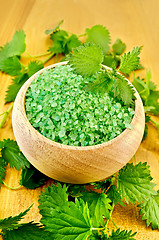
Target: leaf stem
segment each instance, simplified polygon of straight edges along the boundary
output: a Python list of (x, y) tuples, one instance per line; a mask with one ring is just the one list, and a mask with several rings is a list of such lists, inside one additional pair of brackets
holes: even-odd
[(159, 122), (154, 121), (151, 117), (150, 119), (150, 122), (154, 124), (157, 129), (159, 130)]
[(49, 55), (51, 53), (49, 52), (44, 53), (37, 55), (31, 55), (27, 52), (25, 52), (27, 56), (24, 55), (23, 57), (28, 58), (28, 57), (31, 58), (37, 58)]
[[(114, 222), (112, 221), (112, 217), (111, 217), (112, 214), (115, 206), (114, 201), (112, 205), (112, 208), (110, 212), (110, 218), (109, 219), (108, 218), (104, 228), (105, 228), (106, 232), (108, 232), (108, 224), (111, 219), (111, 221)], [(114, 224), (114, 223), (113, 224)]]
[(21, 188), (23, 186), (21, 185), (17, 186), (19, 187), (12, 187), (8, 186), (3, 180), (3, 184), (9, 189), (13, 190), (17, 190)]
[(137, 163), (136, 156), (134, 154), (135, 166)]
[(87, 36), (86, 35), (86, 33), (81, 34), (77, 35), (79, 37)]
[(13, 101), (12, 103), (8, 109), (7, 111), (0, 115), (4, 115), (0, 123), (0, 128), (2, 128), (6, 121), (9, 114), (13, 107), (14, 103)]
[(4, 112), (0, 114), (0, 116), (4, 115), (6, 113)]
[(118, 229), (118, 227), (117, 226), (111, 216), (110, 219), (116, 228)]
[(51, 53), (51, 55), (47, 57), (43, 62), (42, 60), (42, 64), (44, 64), (50, 60), (55, 54), (56, 53)]
[(31, 57), (36, 58), (46, 56), (50, 54), (50, 52), (47, 52), (45, 53), (33, 56)]

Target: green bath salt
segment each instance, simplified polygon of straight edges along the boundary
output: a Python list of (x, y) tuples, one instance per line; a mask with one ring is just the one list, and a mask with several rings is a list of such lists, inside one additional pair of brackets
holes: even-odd
[(111, 97), (111, 94), (106, 93), (104, 94), (87, 92), (84, 88), (86, 84), (94, 80), (96, 76), (88, 77), (83, 77), (75, 73), (74, 72), (70, 65), (59, 65), (52, 69), (45, 70), (35, 78), (31, 84), (26, 94), (26, 98), (25, 105), (27, 117), (30, 122), (36, 130), (46, 137), (52, 140), (66, 145), (75, 146), (90, 146), (106, 142), (114, 138), (123, 132), (127, 128), (132, 128), (131, 123), (134, 112), (133, 108), (125, 106), (115, 98)]

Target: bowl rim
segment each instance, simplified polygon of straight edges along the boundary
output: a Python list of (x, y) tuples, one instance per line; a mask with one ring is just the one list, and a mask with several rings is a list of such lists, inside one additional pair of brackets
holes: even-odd
[[(26, 93), (31, 84), (34, 79), (44, 71), (48, 69), (51, 69), (59, 65), (65, 65), (69, 62), (68, 61), (65, 61), (53, 64), (52, 64), (38, 71), (29, 78), (23, 85), (19, 91), (16, 97), (15, 102), (13, 108), (13, 112), (16, 107), (16, 103), (17, 103), (19, 96), (21, 100), (21, 104), (18, 105), (18, 111), (21, 111), (23, 118), (23, 119), (25, 122), (25, 126), (27, 125), (30, 130), (36, 135), (39, 135), (39, 138), (41, 138), (41, 140), (49, 144), (60, 148), (64, 148), (70, 150), (87, 150), (96, 149), (110, 145), (117, 142), (120, 138), (123, 138), (123, 135), (131, 134), (132, 130), (133, 131), (136, 120), (137, 122), (137, 117), (136, 115), (138, 112), (139, 105), (143, 105), (142, 101), (137, 91), (130, 81), (125, 77), (125, 78), (135, 91), (135, 98), (136, 96), (135, 105), (135, 113), (132, 119), (131, 123), (133, 126), (133, 128), (131, 129), (127, 129), (127, 128), (120, 134), (114, 138), (106, 142), (89, 146), (73, 146), (67, 145), (60, 143), (54, 141), (46, 137), (36, 130), (32, 125), (28, 119), (26, 114), (25, 105)], [(104, 65), (102, 65), (103, 67), (107, 69), (111, 69), (111, 68)], [(123, 76), (121, 73), (117, 73), (119, 74)]]

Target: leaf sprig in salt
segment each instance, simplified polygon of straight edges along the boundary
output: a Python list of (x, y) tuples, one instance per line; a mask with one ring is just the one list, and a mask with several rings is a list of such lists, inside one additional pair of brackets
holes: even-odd
[[(134, 94), (135, 92), (133, 88), (124, 77), (115, 70), (102, 69), (103, 55), (101, 48), (96, 45), (92, 43), (89, 43), (79, 47), (75, 48), (72, 53), (69, 54), (67, 58), (77, 73), (86, 76), (90, 76), (97, 73), (97, 77), (95, 81), (86, 85), (85, 89), (89, 91), (96, 92), (102, 92), (100, 93), (108, 92), (111, 88), (113, 84), (114, 95), (124, 102), (125, 105), (130, 105), (135, 98)], [(122, 58), (121, 63), (119, 70), (126, 74), (127, 74), (134, 70), (138, 66), (139, 62), (139, 58), (138, 56), (140, 52), (140, 48), (136, 47), (130, 54), (130, 52)]]
[(73, 67), (77, 73), (82, 75), (85, 76), (90, 76), (98, 72), (101, 68), (101, 64), (103, 61), (103, 53), (101, 49), (96, 45), (92, 43), (85, 43), (83, 45), (73, 49), (73, 53), (70, 53), (67, 57), (67, 59), (69, 62)]

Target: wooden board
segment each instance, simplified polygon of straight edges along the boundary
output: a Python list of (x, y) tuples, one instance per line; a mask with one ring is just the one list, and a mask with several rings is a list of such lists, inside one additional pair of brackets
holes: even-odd
[[(147, 69), (151, 69), (152, 73), (152, 80), (159, 85), (159, 48), (158, 44), (159, 36), (159, 13), (158, 15), (159, 4), (159, 0), (120, 0), (122, 1), (115, 0), (111, 1), (105, 0), (61, 0), (57, 1), (53, 0), (0, 0), (0, 46), (2, 46), (11, 39), (16, 30), (23, 29), (26, 33), (26, 39), (27, 47), (26, 51), (32, 55), (40, 54), (46, 52), (50, 42), (44, 32), (45, 30), (53, 27), (62, 19), (64, 19), (63, 28), (73, 33), (80, 34), (84, 32), (85, 28), (90, 27), (96, 24), (103, 24), (109, 29), (112, 37), (112, 43), (117, 37), (122, 39), (127, 45), (127, 50), (131, 50), (135, 46), (144, 46), (142, 51), (141, 58), (142, 63)], [(34, 203), (34, 205), (25, 219), (25, 221), (39, 221), (40, 217), (38, 210), (38, 197), (42, 188), (34, 190), (30, 190), (23, 188), (15, 191), (9, 190), (2, 185), (0, 192), (0, 218), (2, 218), (17, 214), (25, 209)], [(138, 216), (138, 208), (131, 204), (124, 207), (117, 206), (112, 215), (121, 229), (131, 229), (138, 232), (136, 239), (141, 240), (155, 240), (159, 239), (159, 230), (152, 231), (150, 227), (146, 228), (145, 222)], [(136, 155), (137, 161), (148, 162), (155, 182), (157, 184), (156, 189), (159, 189), (159, 139), (158, 134), (152, 125), (149, 125), (148, 139), (142, 143)], [(9, 104), (4, 105), (4, 98), (7, 87), (11, 83), (11, 78), (4, 74), (0, 74), (0, 113), (4, 111), (8, 108)], [(8, 185), (15, 187), (19, 184), (20, 173), (14, 169), (8, 168), (7, 175), (5, 181)], [(11, 114), (8, 120), (4, 127), (0, 131), (0, 140), (8, 138), (14, 139), (11, 124)], [(145, 78), (146, 70), (141, 70), (139, 74)], [(46, 65), (54, 63), (53, 59)], [(53, 182), (50, 180), (47, 184), (48, 186)], [(25, 63), (27, 58), (23, 58)]]

